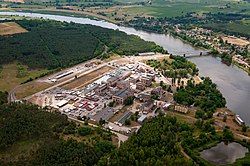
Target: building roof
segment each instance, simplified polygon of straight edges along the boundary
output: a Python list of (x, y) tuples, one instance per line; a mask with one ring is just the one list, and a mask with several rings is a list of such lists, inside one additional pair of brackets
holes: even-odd
[(130, 117), (132, 114), (132, 112), (128, 111), (130, 112), (125, 112), (122, 116), (118, 121), (118, 123), (124, 124), (126, 120), (126, 119), (130, 118)]
[(103, 109), (93, 116), (92, 119), (96, 120), (94, 121), (99, 121), (101, 118), (106, 121), (110, 119), (114, 114), (114, 109), (109, 107), (107, 107)]
[(147, 117), (147, 115), (144, 115), (144, 114), (139, 117), (141, 118), (138, 118), (138, 122), (143, 122)]
[(130, 92), (129, 88), (124, 88), (126, 89), (122, 89), (117, 92), (116, 92), (114, 96), (121, 97), (119, 98), (123, 98), (127, 97)]

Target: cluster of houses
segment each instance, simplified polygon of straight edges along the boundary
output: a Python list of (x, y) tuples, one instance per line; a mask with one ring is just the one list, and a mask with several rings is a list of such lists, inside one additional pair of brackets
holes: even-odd
[(239, 37), (231, 36), (226, 36), (224, 35), (220, 36), (216, 34), (211, 30), (206, 29), (197, 27), (192, 29), (187, 30), (185, 29), (180, 29), (178, 25), (177, 25), (175, 29), (175, 32), (180, 33), (182, 33), (193, 39), (197, 40), (205, 45), (209, 48), (212, 48), (216, 50), (221, 54), (225, 53), (233, 57), (233, 61), (237, 63), (248, 70), (250, 69), (250, 66), (249, 59), (243, 56), (242, 56), (245, 52), (249, 52), (250, 50), (250, 42), (247, 38), (243, 37), (237, 38)]

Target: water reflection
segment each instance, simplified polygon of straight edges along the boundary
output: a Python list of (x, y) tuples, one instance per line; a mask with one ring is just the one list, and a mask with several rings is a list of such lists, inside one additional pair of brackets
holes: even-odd
[(201, 157), (214, 164), (219, 164), (223, 165), (232, 163), (236, 161), (236, 159), (243, 158), (248, 151), (248, 149), (247, 148), (242, 146), (241, 144), (234, 142), (227, 145), (222, 142), (216, 145), (216, 146), (209, 149), (205, 150), (200, 153), (201, 155)]

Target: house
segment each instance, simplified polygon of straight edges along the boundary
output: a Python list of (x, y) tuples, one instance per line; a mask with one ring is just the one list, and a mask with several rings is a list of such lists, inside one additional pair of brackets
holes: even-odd
[(144, 53), (140, 53), (137, 55), (142, 56), (152, 56), (156, 54), (153, 52), (146, 52)]
[(129, 97), (132, 97), (133, 96), (133, 92), (129, 89), (131, 88), (124, 88), (126, 89), (122, 89), (115, 93), (112, 97), (113, 101), (119, 104), (123, 104), (125, 100)]
[(126, 71), (122, 72), (119, 76), (119, 80), (124, 80), (130, 76), (132, 74), (131, 71)]
[(130, 118), (133, 113), (129, 111), (130, 112), (126, 112), (118, 119), (117, 123), (121, 126), (122, 125), (124, 125), (125, 121)]
[(136, 74), (132, 74), (130, 77), (129, 82), (130, 80), (130, 83), (136, 84), (137, 81), (139, 81), (140, 76)]
[(114, 115), (115, 110), (113, 108), (107, 107), (97, 112), (91, 119), (97, 122), (101, 121), (99, 120), (101, 119), (107, 121)]
[(188, 108), (184, 106), (182, 106), (176, 105), (175, 107), (175, 111), (186, 114), (188, 113)]
[(155, 74), (151, 73), (147, 73), (147, 77), (151, 78), (152, 81), (155, 80)]
[(118, 81), (118, 77), (112, 77), (108, 79), (107, 82), (108, 86), (115, 86)]
[(68, 101), (66, 100), (62, 100), (58, 102), (57, 105), (59, 108), (60, 108), (68, 104)]

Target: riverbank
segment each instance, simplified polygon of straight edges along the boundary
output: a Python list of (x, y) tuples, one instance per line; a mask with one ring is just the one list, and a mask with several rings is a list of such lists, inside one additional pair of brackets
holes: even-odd
[(107, 17), (93, 13), (82, 11), (68, 10), (64, 9), (48, 8), (39, 9), (21, 8), (4, 8), (0, 10), (1, 13), (1, 11), (12, 12), (19, 12), (34, 13), (47, 14), (56, 15), (71, 16), (75, 17), (88, 18), (96, 20), (103, 20), (107, 21), (111, 23), (117, 24), (118, 22), (114, 20), (110, 19)]

